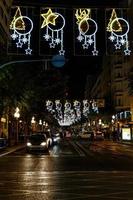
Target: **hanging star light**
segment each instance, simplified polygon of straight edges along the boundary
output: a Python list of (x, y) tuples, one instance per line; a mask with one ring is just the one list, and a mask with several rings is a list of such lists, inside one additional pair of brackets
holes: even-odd
[[(129, 48), (128, 34), (130, 29), (128, 21), (123, 18), (118, 18), (116, 14), (115, 17), (112, 21), (110, 18), (110, 21), (108, 25), (107, 30), (109, 32), (111, 32), (111, 34), (109, 38), (110, 41), (113, 42), (116, 50), (122, 48), (123, 45), (124, 49), (124, 54), (126, 55), (130, 55), (131, 51)], [(124, 28), (120, 25), (122, 24), (125, 24)]]
[[(97, 24), (90, 16), (91, 10), (89, 9), (77, 9), (75, 14), (77, 21), (79, 33), (78, 38), (77, 36), (78, 41), (83, 43), (82, 45), (83, 49), (88, 49), (90, 45), (91, 46), (93, 47), (92, 53), (94, 56), (98, 55), (98, 51), (96, 47), (96, 35), (98, 28)], [(93, 23), (94, 30), (89, 33), (89, 32)]]
[(46, 31), (44, 35), (43, 36), (46, 41), (49, 41), (49, 44), (50, 48), (54, 48), (57, 46), (55, 45), (60, 45), (59, 55), (64, 55), (65, 53), (63, 39), (63, 29), (65, 25), (65, 19), (61, 14), (56, 12), (52, 12), (52, 11), (49, 7), (49, 10), (47, 11), (48, 12), (40, 15), (44, 18), (44, 20), (41, 26), (42, 30), (44, 28), (46, 28)]
[[(11, 36), (13, 40), (17, 40), (16, 44), (17, 48), (22, 48), (23, 45), (27, 43), (27, 49), (25, 49), (25, 53), (27, 54), (31, 54), (32, 50), (30, 47), (31, 33), (33, 29), (33, 23), (31, 19), (29, 17), (25, 16), (20, 16), (16, 18), (13, 23), (13, 34), (11, 34)], [(25, 26), (24, 27), (26, 28), (22, 29), (18, 28), (18, 22), (20, 22), (21, 21), (26, 21), (24, 22)]]

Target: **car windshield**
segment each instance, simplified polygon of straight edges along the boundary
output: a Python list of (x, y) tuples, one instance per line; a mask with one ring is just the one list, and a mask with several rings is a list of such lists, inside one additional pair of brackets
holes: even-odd
[(46, 140), (45, 136), (44, 135), (40, 135), (34, 134), (36, 135), (31, 135), (29, 138), (30, 141), (42, 141)]

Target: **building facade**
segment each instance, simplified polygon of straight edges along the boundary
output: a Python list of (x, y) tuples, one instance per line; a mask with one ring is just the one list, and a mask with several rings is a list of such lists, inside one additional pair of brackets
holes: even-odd
[(0, 59), (4, 59), (2, 58), (3, 57), (1, 56), (6, 54), (7, 43), (7, 41), (10, 37), (9, 36), (9, 31), (10, 15), (10, 11), (13, 0), (1, 0), (0, 3), (0, 57), (1, 55)]
[(113, 114), (115, 115), (117, 120), (125, 121), (125, 122), (129, 120), (133, 120), (133, 95), (128, 91), (130, 90), (129, 85), (129, 76), (131, 72), (132, 69), (133, 71), (133, 41), (132, 30), (131, 32), (133, 25), (133, 17), (132, 13), (133, 9), (133, 2), (129, 0), (128, 5), (129, 9), (127, 9), (128, 12), (130, 28), (129, 37), (130, 44), (131, 54), (130, 56), (125, 56), (123, 52), (119, 50), (115, 51), (112, 55), (105, 55), (103, 58), (102, 68), (101, 72), (98, 76), (96, 81), (91, 90), (91, 92), (89, 87), (89, 96), (91, 96), (91, 98), (100, 99), (104, 99), (105, 101), (105, 110), (110, 110), (113, 116)]

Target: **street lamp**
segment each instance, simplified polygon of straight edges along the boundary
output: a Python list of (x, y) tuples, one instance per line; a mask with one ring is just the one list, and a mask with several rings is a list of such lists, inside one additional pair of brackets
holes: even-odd
[(112, 115), (112, 126), (113, 132), (115, 129), (115, 122), (116, 118), (115, 115)]
[(14, 116), (16, 119), (16, 139), (15, 137), (16, 141), (15, 141), (17, 145), (18, 142), (18, 127), (19, 129), (18, 124), (18, 120), (20, 116), (20, 112), (19, 114), (20, 110), (17, 106), (15, 110)]
[(43, 131), (43, 123), (41, 119), (39, 121), (39, 130), (42, 131)]
[(36, 128), (36, 121), (34, 115), (31, 120), (32, 133), (33, 132), (34, 132)]

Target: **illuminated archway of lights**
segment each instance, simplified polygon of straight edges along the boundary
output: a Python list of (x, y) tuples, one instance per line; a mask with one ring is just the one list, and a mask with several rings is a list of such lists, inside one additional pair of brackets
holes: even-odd
[[(33, 24), (32, 20), (28, 17), (26, 16), (22, 16), (21, 13), (20, 8), (18, 8), (12, 21), (10, 25), (10, 29), (13, 30), (13, 34), (12, 32), (11, 37), (13, 40), (17, 40), (16, 44), (17, 48), (22, 48), (24, 44), (28, 43), (27, 44), (27, 49), (25, 49), (25, 53), (27, 54), (31, 54), (32, 50), (30, 47), (31, 43), (31, 33), (33, 29)], [(19, 16), (18, 14), (19, 12)]]
[[(126, 55), (130, 55), (131, 53), (131, 49), (130, 51), (129, 46), (128, 35), (130, 28), (128, 21), (123, 18), (118, 18), (114, 9), (113, 9), (112, 13), (107, 29), (107, 31), (111, 33), (110, 37), (109, 38), (110, 41), (114, 43), (115, 49), (118, 50), (122, 48), (123, 45), (124, 47), (124, 54)], [(125, 24), (126, 28), (125, 32), (123, 29), (124, 29), (121, 25), (122, 23)]]
[[(91, 47), (93, 48), (92, 53), (95, 57), (96, 56), (98, 55), (98, 51), (96, 47), (96, 35), (98, 28), (96, 21), (90, 17), (90, 14), (91, 10), (89, 9), (77, 9), (75, 14), (77, 21), (79, 33), (78, 38), (77, 36), (78, 41), (83, 43), (82, 45), (83, 49), (88, 49), (89, 46), (93, 46)], [(90, 24), (92, 24), (94, 28), (95, 27), (93, 31), (92, 31), (90, 35), (88, 31), (92, 28), (91, 27)]]
[(82, 116), (83, 117), (87, 118), (92, 112), (96, 113), (100, 112), (98, 110), (97, 102), (94, 100), (90, 101), (86, 100), (84, 100), (81, 102), (76, 100), (72, 103), (71, 103), (67, 101), (63, 105), (60, 100), (55, 100), (54, 102), (50, 100), (46, 101), (46, 107), (48, 111), (49, 111), (58, 122), (59, 125), (62, 126), (69, 126), (81, 120)]
[(63, 36), (64, 32), (63, 31), (65, 24), (65, 18), (61, 14), (56, 12), (52, 12), (52, 11), (49, 7), (49, 10), (45, 13), (41, 14), (41, 15), (44, 19), (42, 25), (41, 24), (41, 29), (46, 27), (45, 32), (43, 36), (46, 41), (49, 41), (49, 44), (50, 48), (54, 48), (57, 46), (55, 45), (60, 45), (59, 54), (59, 55), (63, 55), (65, 54), (64, 45), (64, 41)]

